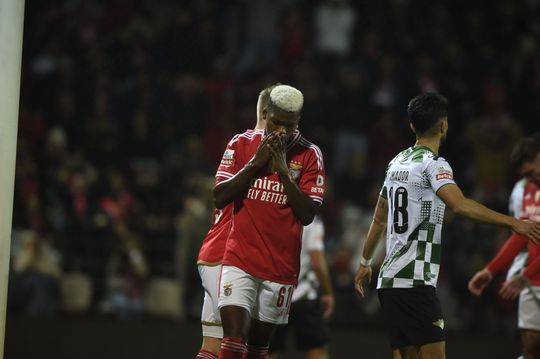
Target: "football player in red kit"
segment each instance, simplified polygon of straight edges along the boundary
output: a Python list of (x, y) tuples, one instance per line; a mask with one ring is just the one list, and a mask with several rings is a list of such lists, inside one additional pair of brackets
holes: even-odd
[(297, 129), (303, 104), (303, 94), (295, 88), (285, 85), (278, 85), (271, 90), (269, 102), (263, 111), (263, 117), (267, 122), (265, 132), (248, 132), (234, 136), (228, 144), (216, 176), (216, 185), (214, 189), (214, 200), (217, 208), (222, 208), (232, 202), (234, 207), (232, 223), (223, 258), (219, 294), (219, 303), (224, 333), (219, 358), (266, 358), (269, 341), (276, 325), (287, 323), (290, 304), (299, 269), (302, 230), (304, 225), (310, 224), (315, 215), (316, 207), (322, 203), (325, 185), (323, 158), (319, 148), (305, 139)]
[[(524, 357), (525, 359), (540, 358), (540, 246), (528, 242), (527, 238), (518, 234), (513, 234), (506, 242), (492, 261), (482, 270), (476, 273), (469, 283), (469, 290), (475, 295), (480, 295), (490, 282), (495, 274), (499, 273), (509, 266), (513, 259), (527, 246), (528, 252), (528, 263), (522, 272), (512, 276), (503, 285), (499, 294), (506, 299), (513, 299), (519, 296), (518, 323), (521, 333)], [(525, 177), (517, 183), (513, 194), (518, 191), (520, 195), (518, 199), (520, 206), (513, 211), (521, 217), (540, 222), (540, 133), (524, 140), (520, 145), (522, 154), (522, 167)]]

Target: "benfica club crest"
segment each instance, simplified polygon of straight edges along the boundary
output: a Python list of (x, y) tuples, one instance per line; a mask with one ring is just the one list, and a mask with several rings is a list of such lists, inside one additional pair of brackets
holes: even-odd
[(292, 179), (296, 181), (300, 176), (301, 171), (303, 166), (302, 165), (301, 163), (295, 161), (291, 161), (289, 164), (289, 174)]
[(230, 296), (232, 293), (232, 283), (225, 283), (224, 286), (224, 295), (226, 296)]

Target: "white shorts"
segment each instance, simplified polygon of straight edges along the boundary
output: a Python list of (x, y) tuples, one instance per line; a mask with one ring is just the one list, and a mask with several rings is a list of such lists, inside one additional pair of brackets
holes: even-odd
[(518, 321), (518, 327), (521, 329), (528, 329), (533, 330), (540, 331), (540, 286), (532, 286), (521, 291), (519, 300)]
[(287, 324), (293, 291), (295, 285), (283, 284), (261, 279), (251, 275), (236, 267), (232, 266), (223, 266), (222, 270), (219, 297), (219, 308), (232, 305), (245, 308), (249, 313), (251, 318), (274, 324)]
[(223, 339), (223, 331), (220, 314), (218, 307), (218, 300), (219, 280), (221, 273), (221, 265), (214, 266), (198, 265), (198, 268), (202, 283), (202, 285), (205, 291), (201, 317), (202, 331), (203, 336)]

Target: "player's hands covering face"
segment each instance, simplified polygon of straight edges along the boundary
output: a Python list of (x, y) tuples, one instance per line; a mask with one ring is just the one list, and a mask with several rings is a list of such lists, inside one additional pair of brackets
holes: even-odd
[(288, 167), (286, 161), (286, 156), (284, 134), (276, 132), (273, 132), (266, 137), (269, 137), (267, 146), (268, 146), (270, 152), (272, 163), (272, 169), (277, 172), (281, 175), (288, 175)]
[(251, 161), (255, 167), (260, 168), (264, 167), (268, 162), (270, 158), (270, 150), (268, 144), (272, 136), (268, 135), (264, 137), (262, 141), (259, 145), (255, 154)]

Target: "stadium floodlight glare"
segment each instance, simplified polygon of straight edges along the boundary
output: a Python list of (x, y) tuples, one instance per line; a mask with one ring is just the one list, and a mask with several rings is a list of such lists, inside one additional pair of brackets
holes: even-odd
[(0, 169), (0, 299), (0, 359), (3, 358), (4, 346), (8, 278), (9, 272), (10, 246), (12, 223), (15, 165), (20, 88), (24, 9), (25, 0), (0, 0)]

